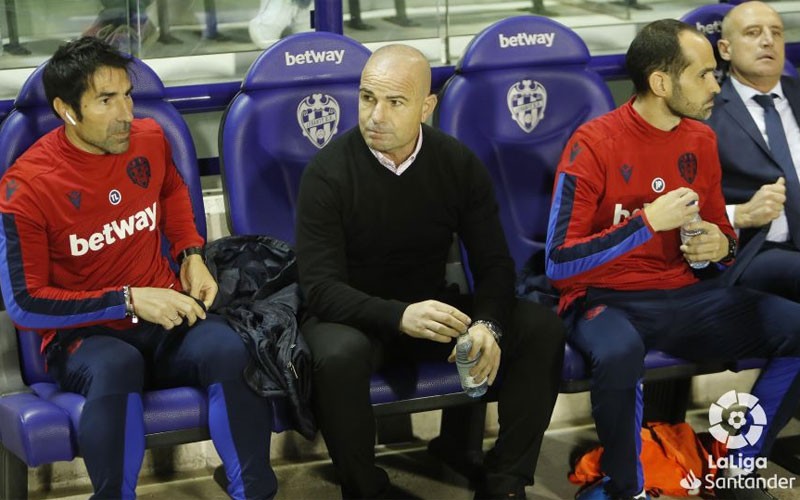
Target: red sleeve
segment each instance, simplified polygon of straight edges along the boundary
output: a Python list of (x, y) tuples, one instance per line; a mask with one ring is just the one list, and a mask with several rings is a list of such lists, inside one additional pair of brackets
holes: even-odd
[(546, 272), (548, 277), (555, 282), (565, 283), (575, 276), (604, 266), (647, 242), (654, 234), (642, 211), (610, 227), (597, 231), (593, 228), (593, 220), (605, 194), (605, 161), (592, 146), (591, 137), (579, 129), (568, 143), (557, 169), (552, 204), (548, 223)]
[[(173, 258), (177, 258), (178, 253), (187, 248), (204, 245), (204, 241), (197, 231), (195, 221), (195, 216), (189, 193), (188, 187), (173, 161), (170, 144), (166, 137), (162, 135), (164, 142), (164, 149), (165, 175), (160, 197), (163, 217), (161, 227), (171, 244), (170, 251)], [(201, 217), (205, 214), (196, 214)]]

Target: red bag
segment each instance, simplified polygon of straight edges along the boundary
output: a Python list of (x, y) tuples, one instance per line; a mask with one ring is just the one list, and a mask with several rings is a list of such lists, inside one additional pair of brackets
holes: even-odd
[[(716, 459), (727, 454), (725, 445), (708, 436), (698, 436), (687, 423), (672, 424), (659, 422), (645, 424), (641, 430), (642, 448), (640, 456), (644, 473), (644, 488), (652, 496), (656, 497), (661, 495), (678, 496), (686, 496), (702, 494), (706, 496), (713, 495), (713, 491), (706, 488), (709, 483), (706, 479), (707, 475), (717, 476)], [(601, 478), (603, 474), (600, 470), (600, 458), (603, 452), (603, 447), (597, 447), (585, 453), (576, 463), (573, 471), (568, 475), (570, 482), (579, 485), (589, 485)], [(712, 459), (709, 467), (709, 455)]]

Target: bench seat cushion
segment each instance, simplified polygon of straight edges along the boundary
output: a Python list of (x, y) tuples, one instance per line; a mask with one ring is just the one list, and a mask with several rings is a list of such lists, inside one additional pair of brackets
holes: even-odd
[(408, 399), (413, 399), (462, 392), (460, 381), (455, 364), (444, 362), (425, 362), (415, 366), (411, 365), (400, 365), (387, 367), (380, 372), (373, 375), (371, 380), (370, 395), (372, 404), (381, 404)]
[(0, 439), (5, 447), (31, 467), (53, 462), (71, 460), (76, 455), (71, 436), (69, 418), (67, 413), (53, 403), (45, 400), (33, 393), (22, 393), (0, 397)]

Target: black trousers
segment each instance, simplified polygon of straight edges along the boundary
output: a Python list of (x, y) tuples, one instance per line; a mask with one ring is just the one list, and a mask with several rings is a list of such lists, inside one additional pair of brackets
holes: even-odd
[[(385, 364), (402, 362), (410, 363), (428, 360), (445, 360), (455, 344), (442, 344), (398, 334), (390, 337), (373, 332), (363, 332), (347, 325), (324, 322), (312, 317), (303, 324), (302, 331), (314, 357), (314, 403), (319, 425), (342, 484), (342, 493), (344, 498), (373, 498), (388, 487), (388, 474), (374, 464), (375, 422), (369, 395), (370, 375)], [(516, 302), (510, 323), (506, 326), (500, 345), (502, 353), (498, 380), (502, 380), (498, 391), (499, 435), (494, 447), (487, 453), (484, 465), (486, 473), (486, 487), (488, 491), (508, 491), (521, 484), (532, 484), (544, 432), (548, 426), (559, 388), (564, 346), (564, 331), (561, 321), (552, 311), (537, 304), (521, 300)], [(469, 315), (470, 309), (461, 305), (453, 304)]]

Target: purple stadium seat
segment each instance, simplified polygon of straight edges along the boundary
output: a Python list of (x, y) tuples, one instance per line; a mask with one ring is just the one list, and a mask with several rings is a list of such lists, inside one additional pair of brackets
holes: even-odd
[[(220, 131), (220, 161), (230, 227), (232, 234), (264, 234), (294, 243), (295, 205), (302, 170), (314, 154), (337, 135), (357, 125), (358, 85), (361, 71), (370, 54), (369, 50), (356, 41), (334, 33), (316, 32), (289, 36), (270, 47), (253, 63), (243, 81), (241, 89), (225, 112)], [(388, 369), (372, 378), (371, 396), (377, 412), (391, 413), (391, 404), (410, 400), (420, 401), (431, 396), (451, 395), (454, 400), (465, 401), (454, 365), (442, 362), (422, 364), (414, 369)]]
[(586, 45), (576, 33), (558, 22), (540, 16), (520, 16), (499, 21), (478, 34), (467, 47), (454, 75), (442, 90), (436, 121), (439, 127), (468, 145), (488, 168), (495, 186), (501, 217), (513, 258), (519, 270), (534, 252), (544, 246), (554, 172), (566, 141), (580, 124), (615, 108), (612, 96), (600, 76), (587, 68), (590, 56)]
[(241, 90), (229, 105), (220, 127), (220, 160), (230, 229), (233, 234), (266, 234), (293, 244), (295, 202), (302, 170), (311, 157), (338, 134), (356, 125), (358, 84), (361, 70), (370, 54), (369, 50), (358, 42), (333, 33), (316, 32), (299, 34), (285, 38), (263, 52), (251, 66), (242, 83)]
[[(454, 75), (443, 88), (436, 118), (439, 127), (468, 145), (486, 165), (494, 183), (501, 219), (517, 270), (521, 269), (532, 254), (544, 247), (554, 172), (566, 142), (579, 125), (614, 108), (614, 102), (608, 88), (600, 76), (586, 68), (590, 58), (586, 45), (576, 33), (555, 21), (540, 16), (520, 16), (499, 21), (478, 34), (467, 47)], [(567, 347), (562, 375), (565, 389), (587, 378), (587, 370), (581, 354)]]

